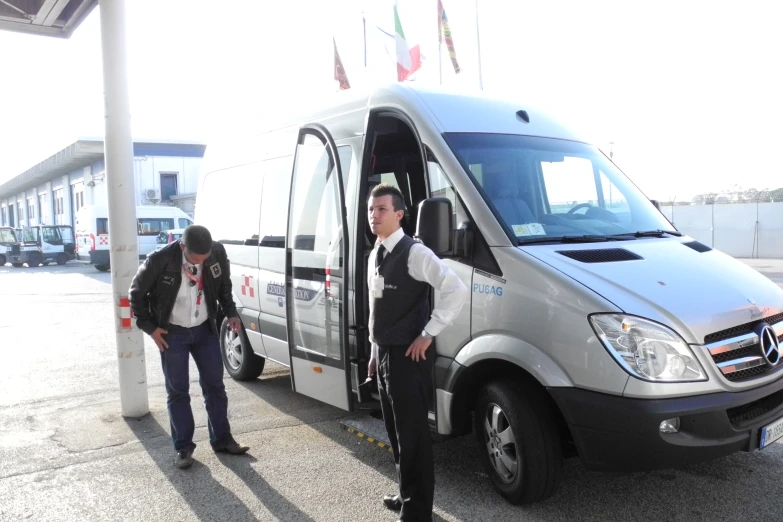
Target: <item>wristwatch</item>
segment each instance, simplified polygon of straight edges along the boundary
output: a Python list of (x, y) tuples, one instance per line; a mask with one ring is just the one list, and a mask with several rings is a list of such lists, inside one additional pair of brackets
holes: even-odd
[(424, 329), (423, 331), (422, 329), (421, 337), (425, 338), (426, 339), (433, 339), (434, 337), (434, 336), (430, 334)]

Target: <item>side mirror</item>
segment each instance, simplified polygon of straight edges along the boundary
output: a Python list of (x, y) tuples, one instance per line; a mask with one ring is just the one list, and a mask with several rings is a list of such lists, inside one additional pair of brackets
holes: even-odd
[(451, 201), (446, 198), (430, 198), (419, 203), (417, 224), (415, 238), (420, 240), (438, 256), (451, 256), (453, 252), (453, 211)]
[(661, 211), (661, 206), (659, 201), (657, 200), (650, 200), (651, 202), (655, 207), (657, 209), (660, 211)]

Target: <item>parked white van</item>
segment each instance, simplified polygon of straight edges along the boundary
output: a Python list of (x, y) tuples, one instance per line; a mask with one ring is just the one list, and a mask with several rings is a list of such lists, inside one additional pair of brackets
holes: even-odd
[[(91, 206), (82, 207), (77, 213), (76, 219), (77, 259), (88, 261), (101, 271), (108, 271), (110, 267), (110, 260), (108, 214), (107, 207)], [(173, 229), (184, 228), (192, 224), (192, 220), (187, 214), (177, 207), (165, 206), (136, 206), (138, 237), (138, 253), (141, 260), (156, 249), (158, 237), (161, 231)]]
[(348, 411), (373, 399), (363, 385), (369, 353), (366, 261), (375, 241), (367, 223), (366, 198), (375, 183), (390, 182), (402, 189), (408, 210), (403, 228), (440, 254), (473, 292), (459, 319), (435, 339), (436, 356), (430, 418), (433, 430), (444, 437), (474, 432), (478, 449), (494, 487), (512, 503), (528, 503), (548, 497), (557, 489), (563, 456), (578, 456), (590, 470), (645, 470), (682, 465), (765, 447), (783, 435), (783, 366), (779, 349), (783, 332), (783, 290), (751, 268), (676, 231), (655, 206), (603, 153), (529, 105), (399, 84), (364, 94), (351, 90), (340, 94), (335, 102), (289, 122), (207, 149), (195, 217), (224, 245), (230, 259), (234, 296), (245, 328), (238, 336), (222, 325), (221, 344), (226, 369), (236, 379), (257, 378), (267, 358), (290, 367), (293, 389)]

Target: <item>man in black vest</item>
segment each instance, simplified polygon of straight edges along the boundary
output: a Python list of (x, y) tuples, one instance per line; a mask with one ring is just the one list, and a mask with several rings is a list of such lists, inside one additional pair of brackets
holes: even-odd
[[(368, 370), (371, 377), (377, 370), (382, 410), (397, 469), (400, 488), (399, 494), (385, 496), (382, 501), (389, 509), (401, 511), (399, 521), (431, 521), (434, 491), (434, 468), (431, 436), (428, 418), (428, 399), (432, 386), (432, 365), (435, 354), (428, 350), (434, 337), (456, 318), (468, 294), (467, 289), (455, 273), (428, 248), (405, 235), (400, 226), (404, 213), (404, 201), (400, 190), (390, 184), (381, 184), (374, 188), (368, 201), (368, 217), (372, 231), (378, 238), (368, 263), (368, 282), (370, 293), (370, 335), (373, 351)], [(440, 291), (440, 302), (430, 318), (428, 297), (430, 286)]]

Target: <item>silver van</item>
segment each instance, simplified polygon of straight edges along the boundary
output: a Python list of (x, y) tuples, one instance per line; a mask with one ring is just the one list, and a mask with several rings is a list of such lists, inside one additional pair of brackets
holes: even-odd
[(783, 335), (783, 289), (738, 261), (677, 232), (651, 201), (600, 151), (527, 104), (397, 84), (368, 93), (342, 92), (334, 101), (283, 124), (207, 147), (196, 207), (196, 222), (208, 227), (229, 253), (234, 294), (245, 329), (237, 336), (224, 326), (220, 335), (225, 367), (235, 379), (256, 379), (269, 359), (290, 367), (293, 390), (348, 411), (373, 400), (374, 392), (364, 385), (368, 357), (366, 261), (375, 241), (367, 224), (366, 199), (371, 188), (381, 182), (395, 183), (406, 197), (404, 229), (436, 251), (473, 291), (457, 322), (436, 338), (436, 360), (430, 419), (433, 431), (444, 437), (473, 432), (492, 484), (511, 503), (529, 503), (551, 496), (561, 479), (562, 458), (577, 455), (589, 469), (601, 470), (645, 470), (684, 465), (743, 451), (762, 449), (783, 435), (783, 384), (780, 346)]

